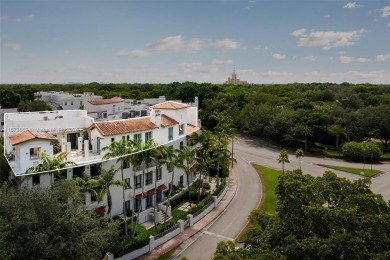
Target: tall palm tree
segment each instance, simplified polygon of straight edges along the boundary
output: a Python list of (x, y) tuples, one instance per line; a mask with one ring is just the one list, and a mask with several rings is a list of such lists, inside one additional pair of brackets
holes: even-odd
[[(73, 180), (80, 189), (80, 191), (84, 196), (84, 203), (85, 201), (85, 194), (88, 193), (89, 193), (96, 198), (97, 196), (97, 190), (96, 183), (84, 172), (81, 177), (77, 177), (73, 179)], [(85, 210), (85, 208), (83, 205), (83, 210)]]
[(297, 159), (298, 157), (299, 161), (299, 166), (301, 171), (302, 171), (301, 164), (301, 158), (305, 157), (304, 156), (304, 151), (300, 148), (298, 149), (297, 149), (295, 153)]
[(285, 166), (284, 168), (285, 163), (289, 163), (290, 162), (288, 158), (288, 154), (286, 150), (284, 148), (282, 151), (281, 149), (278, 159), (278, 163), (282, 163), (283, 167), (283, 174), (285, 171)]
[(122, 180), (115, 180), (114, 178), (117, 170), (113, 164), (110, 169), (106, 170), (104, 168), (100, 167), (99, 166), (98, 170), (100, 174), (97, 180), (93, 179), (91, 181), (96, 188), (98, 202), (102, 202), (104, 198), (105, 195), (107, 195), (107, 201), (108, 207), (107, 214), (111, 214), (112, 202), (112, 198), (110, 188), (111, 186), (130, 187), (129, 184)]
[(187, 188), (189, 201), (190, 207), (191, 208), (190, 179), (191, 174), (192, 174), (190, 169), (193, 164), (196, 150), (195, 149), (191, 147), (186, 146), (179, 150), (179, 155), (180, 164), (178, 165), (186, 166), (182, 169), (184, 169), (187, 179)]
[[(36, 166), (33, 166), (27, 169), (25, 173), (32, 173), (43, 172), (40, 174), (50, 174), (51, 176), (51, 183), (52, 187), (54, 184), (54, 180), (53, 176), (54, 174), (58, 176), (61, 174), (61, 169), (63, 169), (71, 166), (75, 166), (78, 165), (74, 162), (66, 160), (67, 154), (67, 152), (63, 152), (52, 158), (46, 153), (42, 151), (41, 156), (41, 160), (44, 161)], [(28, 175), (27, 178), (29, 177)]]
[(167, 166), (168, 172), (171, 172), (171, 187), (169, 190), (167, 198), (167, 204), (168, 202), (167, 208), (167, 210), (170, 205), (170, 200), (171, 192), (173, 188), (174, 177), (175, 173), (175, 169), (176, 167), (180, 168), (184, 168), (185, 166), (181, 164), (181, 160), (178, 155), (180, 151), (181, 150), (170, 148), (168, 146), (167, 153)]
[(295, 127), (294, 126), (294, 131), (300, 136), (304, 136), (305, 148), (305, 152), (307, 152), (308, 137), (313, 135), (313, 131), (311, 127), (305, 124), (301, 124)]
[(328, 127), (328, 133), (336, 136), (336, 147), (338, 150), (339, 144), (340, 134), (344, 136), (347, 136), (347, 132), (344, 128), (337, 124), (335, 124)]

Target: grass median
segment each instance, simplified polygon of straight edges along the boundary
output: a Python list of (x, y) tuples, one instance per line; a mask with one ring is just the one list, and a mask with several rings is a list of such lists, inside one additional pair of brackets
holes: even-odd
[(346, 172), (358, 175), (362, 175), (366, 177), (372, 177), (382, 171), (378, 170), (364, 169), (364, 172), (362, 168), (358, 168), (346, 167), (330, 165), (322, 164), (317, 164), (320, 166), (332, 169)]

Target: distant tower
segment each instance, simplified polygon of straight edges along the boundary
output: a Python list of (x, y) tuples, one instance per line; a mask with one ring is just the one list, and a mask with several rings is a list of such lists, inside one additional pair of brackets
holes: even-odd
[(246, 85), (249, 83), (246, 81), (242, 81), (237, 78), (237, 75), (235, 70), (234, 68), (232, 75), (231, 73), (231, 77), (228, 77), (228, 80), (224, 82), (224, 84), (233, 85)]

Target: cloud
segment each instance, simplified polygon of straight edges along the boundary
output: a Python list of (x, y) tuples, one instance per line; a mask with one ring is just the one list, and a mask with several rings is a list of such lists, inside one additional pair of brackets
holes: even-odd
[(32, 21), (34, 19), (34, 15), (32, 14), (31, 14), (27, 16), (27, 20), (30, 21)]
[(205, 72), (208, 70), (200, 63), (182, 63), (178, 65), (178, 67), (180, 71), (193, 72)]
[(380, 10), (382, 14), (381, 16), (385, 18), (388, 17), (390, 17), (390, 6), (386, 6)]
[(280, 60), (286, 58), (286, 55), (278, 53), (274, 53), (273, 55), (272, 53), (272, 58), (275, 59)]
[(232, 39), (230, 39), (226, 38), (226, 39), (221, 40), (217, 40), (212, 44), (216, 47), (220, 49), (236, 49), (240, 48), (240, 43)]
[(145, 57), (150, 55), (151, 53), (149, 51), (143, 50), (130, 50), (132, 51), (125, 50), (121, 50), (116, 52), (112, 55), (119, 57)]
[(375, 59), (377, 61), (381, 61), (390, 60), (390, 54), (385, 54), (383, 55), (377, 55)]
[(227, 65), (232, 64), (232, 60), (226, 60), (214, 59), (210, 61), (209, 64), (212, 65), (216, 65), (220, 66), (223, 65)]
[(357, 58), (345, 56), (340, 56), (339, 58), (340, 62), (345, 64), (355, 62), (362, 63), (370, 61), (368, 60), (370, 59), (362, 58)]
[(295, 36), (296, 37), (304, 35), (304, 34), (306, 31), (306, 29), (302, 28), (303, 29), (296, 30), (291, 33), (291, 35)]
[(192, 39), (188, 42), (186, 44), (183, 40), (183, 38), (180, 34), (175, 36), (170, 36), (163, 39), (155, 43), (148, 46), (148, 47), (151, 51), (160, 52), (191, 52), (200, 50), (202, 47), (202, 41), (199, 39)]
[(254, 49), (259, 50), (267, 50), (271, 47), (264, 45), (259, 45), (254, 48)]
[(344, 7), (344, 8), (349, 9), (354, 9), (360, 7), (360, 5), (355, 2), (351, 2), (347, 3)]
[(0, 21), (4, 21), (8, 19), (8, 16), (0, 16)]
[(18, 51), (22, 49), (22, 45), (17, 43), (12, 43), (14, 44), (3, 44), (3, 45), (6, 49), (15, 50), (13, 51)]
[(387, 27), (390, 27), (390, 21), (388, 24), (387, 22)]
[(305, 56), (307, 57), (303, 57), (302, 60), (311, 61), (309, 62), (314, 62), (318, 59), (317, 58), (316, 56)]
[(332, 48), (338, 47), (349, 46), (355, 44), (359, 40), (361, 36), (365, 31), (364, 29), (357, 30), (353, 31), (342, 32), (330, 31), (311, 31), (310, 33), (306, 33), (305, 29), (302, 29), (292, 32), (293, 36), (299, 37), (298, 42), (298, 46), (303, 47), (310, 47), (315, 46), (322, 47), (323, 50), (328, 50)]

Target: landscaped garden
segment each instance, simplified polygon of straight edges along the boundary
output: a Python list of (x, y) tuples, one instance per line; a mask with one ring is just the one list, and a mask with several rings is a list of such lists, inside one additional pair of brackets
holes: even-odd
[(357, 168), (347, 167), (337, 166), (331, 165), (319, 164), (317, 165), (332, 169), (346, 172), (359, 175), (362, 175), (366, 177), (372, 177), (381, 172), (380, 170), (371, 169), (367, 169)]

